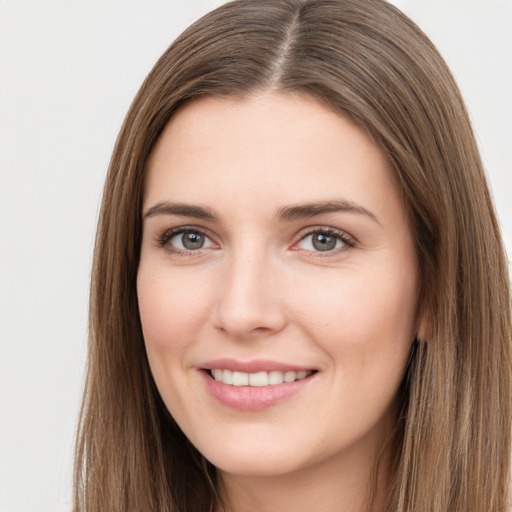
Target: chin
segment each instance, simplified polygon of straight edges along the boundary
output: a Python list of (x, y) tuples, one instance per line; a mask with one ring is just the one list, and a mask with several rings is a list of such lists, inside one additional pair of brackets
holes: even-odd
[(301, 469), (306, 465), (293, 457), (282, 457), (276, 458), (275, 453), (268, 456), (248, 452), (243, 454), (239, 452), (226, 454), (209, 459), (212, 464), (222, 473), (232, 475), (251, 477), (275, 477), (282, 476), (293, 473)]
[(262, 439), (258, 437), (241, 442), (231, 439), (226, 439), (226, 442), (218, 441), (206, 447), (196, 446), (204, 457), (220, 471), (224, 473), (243, 476), (278, 476), (293, 472), (307, 465), (307, 454), (295, 446), (290, 445), (284, 446), (282, 441)]

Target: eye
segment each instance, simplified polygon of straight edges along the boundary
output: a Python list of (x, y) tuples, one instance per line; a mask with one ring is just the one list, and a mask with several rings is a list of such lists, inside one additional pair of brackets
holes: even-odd
[(204, 234), (196, 232), (185, 232), (174, 236), (170, 239), (169, 243), (175, 247), (184, 250), (197, 250), (203, 248), (206, 238)]
[(159, 246), (168, 248), (172, 252), (192, 252), (215, 246), (211, 239), (203, 232), (197, 229), (185, 228), (179, 228), (179, 229), (166, 232), (161, 238), (158, 243)]
[(317, 252), (327, 252), (336, 251), (348, 247), (353, 247), (354, 244), (348, 235), (332, 228), (327, 228), (323, 229), (320, 229), (310, 232), (303, 236), (296, 246), (299, 249)]

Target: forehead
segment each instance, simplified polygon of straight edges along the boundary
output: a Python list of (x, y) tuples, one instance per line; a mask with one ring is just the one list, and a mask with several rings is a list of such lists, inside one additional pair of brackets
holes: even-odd
[[(296, 93), (281, 93), (266, 91), (244, 97), (222, 96), (218, 97), (208, 96), (195, 99), (187, 103), (176, 112), (167, 124), (152, 153), (149, 164), (169, 149), (192, 153), (205, 149), (212, 152), (220, 142), (239, 146), (243, 146), (250, 142), (259, 146), (260, 151), (271, 150), (284, 154), (288, 150), (301, 153), (308, 150), (312, 144), (326, 146), (338, 143), (339, 132), (343, 129), (343, 137), (356, 146), (350, 156), (368, 157), (378, 154), (379, 158), (383, 157), (382, 152), (364, 131), (350, 119), (335, 112), (326, 105), (307, 95)], [(278, 137), (269, 144), (273, 135)]]
[(210, 201), (222, 199), (219, 194), (223, 191), (233, 205), (239, 202), (246, 205), (262, 199), (285, 203), (329, 199), (334, 195), (347, 195), (349, 199), (370, 205), (398, 199), (399, 190), (386, 155), (367, 133), (351, 120), (336, 113), (312, 98), (303, 95), (267, 92), (245, 98), (207, 97), (192, 101), (177, 112), (166, 126), (148, 161), (144, 204), (164, 200)]

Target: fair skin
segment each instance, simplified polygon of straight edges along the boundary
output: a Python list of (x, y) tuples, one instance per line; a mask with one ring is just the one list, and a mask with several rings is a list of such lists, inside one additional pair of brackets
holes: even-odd
[(385, 487), (388, 452), (382, 449), (391, 432), (396, 409), (396, 397), (417, 328), (416, 316), (418, 277), (413, 241), (398, 186), (384, 154), (362, 129), (314, 100), (300, 95), (262, 92), (247, 98), (202, 98), (183, 107), (168, 123), (148, 162), (143, 209), (144, 228), (137, 284), (141, 319), (150, 367), (162, 398), (178, 424), (197, 449), (218, 468), (221, 493), (236, 512), (305, 510), (354, 512), (363, 510), (376, 457), (383, 456), (378, 491)]

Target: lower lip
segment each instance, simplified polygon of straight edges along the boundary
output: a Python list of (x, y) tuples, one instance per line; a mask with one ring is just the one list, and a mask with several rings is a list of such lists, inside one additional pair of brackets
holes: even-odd
[(209, 373), (205, 371), (201, 371), (208, 391), (222, 404), (233, 408), (250, 411), (258, 411), (276, 405), (300, 392), (306, 386), (311, 382), (317, 373), (315, 373), (303, 379), (292, 382), (269, 386), (236, 386), (225, 384), (212, 378)]

